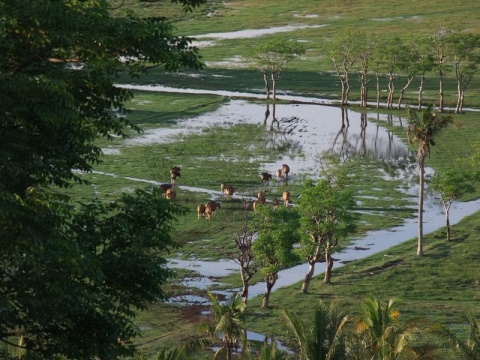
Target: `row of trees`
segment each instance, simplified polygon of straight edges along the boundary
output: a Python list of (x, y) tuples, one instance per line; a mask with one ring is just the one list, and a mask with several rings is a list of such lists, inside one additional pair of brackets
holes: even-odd
[[(201, 337), (175, 349), (165, 350), (158, 355), (157, 360), (176, 360), (187, 359), (191, 353), (197, 351), (201, 348), (220, 344), (213, 357), (229, 360), (233, 358), (249, 360), (286, 360), (290, 359), (303, 360), (336, 360), (346, 359), (355, 360), (374, 359), (385, 360), (408, 359), (426, 359), (437, 360), (448, 356), (448, 358), (476, 359), (480, 358), (480, 322), (474, 316), (466, 315), (469, 325), (468, 339), (463, 340), (445, 326), (432, 322), (427, 318), (410, 319), (404, 322), (400, 321), (400, 303), (398, 299), (393, 298), (386, 302), (381, 301), (373, 296), (367, 296), (355, 310), (348, 311), (335, 304), (328, 304), (321, 301), (317, 304), (308, 320), (289, 310), (281, 310), (281, 323), (285, 331), (285, 343), (292, 351), (281, 350), (273, 339), (269, 343), (266, 338), (262, 345), (246, 341), (246, 329), (244, 323), (245, 305), (236, 295), (224, 303), (219, 302), (213, 295), (209, 294), (212, 312), (209, 321), (202, 323), (199, 328)], [(233, 357), (233, 352), (240, 348), (240, 353)]]
[[(444, 111), (445, 102), (444, 93), (444, 78), (453, 71), (457, 84), (457, 97), (455, 113), (463, 112), (466, 90), (480, 67), (480, 35), (458, 31), (441, 24), (432, 28), (431, 34), (424, 36), (413, 36), (407, 39), (398, 37), (382, 38), (367, 33), (345, 32), (323, 44), (323, 52), (334, 63), (334, 70), (341, 85), (341, 105), (346, 107), (349, 103), (352, 76), (357, 78), (360, 85), (360, 106), (367, 107), (370, 88), (376, 88), (376, 107), (380, 106), (382, 86), (382, 79), (386, 78), (388, 92), (386, 104), (387, 108), (393, 108), (396, 86), (400, 83), (398, 102), (399, 109), (402, 105), (406, 91), (416, 78), (419, 79), (418, 100), (417, 109), (422, 110), (426, 76), (434, 72), (438, 77), (439, 85), (439, 96), (438, 107), (440, 112)], [(288, 63), (305, 53), (305, 48), (296, 42), (285, 40), (271, 40), (255, 47), (249, 56), (254, 67), (262, 73), (267, 97), (268, 99), (272, 88), (275, 101), (276, 85)], [(374, 86), (368, 85), (374, 80)]]

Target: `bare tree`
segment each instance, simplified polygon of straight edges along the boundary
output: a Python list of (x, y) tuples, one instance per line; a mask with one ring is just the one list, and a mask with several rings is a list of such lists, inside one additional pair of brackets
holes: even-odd
[(243, 199), (244, 209), (244, 215), (241, 229), (235, 231), (235, 235), (234, 239), (236, 246), (239, 251), (237, 257), (233, 260), (240, 266), (240, 273), (242, 281), (242, 286), (241, 297), (244, 303), (247, 303), (248, 299), (249, 282), (258, 269), (253, 262), (254, 260), (254, 256), (252, 250), (252, 244), (255, 232), (255, 228), (253, 228), (249, 218), (249, 210), (251, 203), (248, 199)]

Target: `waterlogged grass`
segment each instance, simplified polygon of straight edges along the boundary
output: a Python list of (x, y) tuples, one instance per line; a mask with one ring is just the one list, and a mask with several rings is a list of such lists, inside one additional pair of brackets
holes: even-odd
[[(294, 24), (325, 25), (321, 27), (244, 39), (218, 40), (211, 46), (202, 48), (200, 52), (208, 66), (203, 70), (170, 74), (158, 68), (137, 79), (121, 78), (123, 83), (159, 84), (183, 88), (255, 92), (262, 93), (263, 83), (260, 73), (247, 67), (241, 67), (250, 47), (271, 38), (287, 38), (303, 41), (307, 50), (306, 55), (290, 64), (278, 84), (278, 91), (339, 100), (340, 87), (324, 48), (332, 37), (349, 30), (387, 36), (407, 37), (413, 34), (431, 34), (432, 23), (447, 18), (464, 30), (476, 33), (480, 31), (478, 24), (479, 3), (463, 0), (459, 2), (427, 0), (421, 2), (410, 0), (400, 2), (389, 0), (380, 7), (375, 0), (334, 0), (293, 2), (285, 0), (271, 2), (245, 1), (213, 2), (187, 15), (182, 14), (179, 7), (164, 6), (161, 2), (149, 3), (125, 0), (123, 9), (133, 6), (136, 13), (152, 16), (173, 16), (176, 30), (180, 34), (195, 35), (251, 29), (261, 29)], [(376, 255), (334, 269), (332, 285), (323, 284), (320, 277), (314, 279), (308, 295), (300, 295), (300, 283), (276, 290), (270, 298), (271, 309), (260, 309), (261, 298), (250, 299), (245, 324), (248, 329), (270, 336), (287, 340), (279, 316), (280, 309), (289, 309), (307, 319), (319, 299), (336, 302), (354, 310), (368, 293), (384, 300), (394, 297), (402, 298), (401, 321), (423, 316), (451, 327), (460, 335), (465, 336), (464, 311), (471, 311), (478, 317), (480, 273), (477, 248), (480, 218), (478, 212), (453, 227), (452, 241), (446, 242), (444, 228), (425, 237), (425, 257), (417, 257), (415, 239)], [(108, 197), (140, 185), (139, 181), (127, 180), (127, 175), (162, 182), (168, 181), (167, 170), (173, 165), (182, 164), (181, 184), (219, 191), (219, 182), (233, 183), (245, 196), (252, 195), (260, 188), (258, 176), (262, 163), (274, 157), (262, 148), (265, 134), (261, 126), (232, 127), (232, 125), (208, 128), (201, 132), (180, 137), (170, 144), (133, 146), (130, 150), (121, 138), (109, 145), (120, 149), (120, 154), (109, 155), (98, 169), (118, 176), (88, 174), (94, 184), (86, 191), (85, 198), (95, 193)], [(224, 201), (210, 222), (196, 217), (195, 204), (211, 199), (208, 193), (183, 190), (178, 195), (178, 202), (192, 211), (179, 220), (174, 236), (183, 246), (175, 256), (186, 258), (215, 259), (227, 257), (235, 253), (232, 236), (240, 228), (244, 205), (240, 199)], [(351, 170), (360, 211), (359, 232), (395, 226), (404, 218), (414, 216), (411, 206), (416, 200), (404, 192), (407, 183), (386, 179), (393, 169), (378, 170), (380, 166), (365, 159), (356, 159)], [(131, 106), (130, 118), (146, 129), (176, 127), (179, 119), (216, 108), (225, 100), (220, 97), (138, 93)], [(191, 310), (174, 305), (153, 304), (147, 311), (140, 314), (138, 323), (144, 330), (144, 338), (137, 341), (150, 356), (163, 346), (173, 346), (189, 339), (195, 332), (194, 323), (201, 320), (200, 309)], [(478, 113), (454, 115), (457, 125), (440, 134), (426, 164), (438, 170), (458, 167), (458, 157), (469, 156), (473, 144), (478, 142), (480, 119)], [(480, 81), (477, 76), (467, 89), (465, 107), (480, 107)], [(425, 103), (438, 103), (438, 80), (434, 74), (429, 74), (424, 95)], [(448, 73), (446, 83), (446, 106), (454, 106), (456, 98), (456, 84), (452, 73)], [(416, 105), (418, 83), (416, 79), (407, 91), (405, 102)], [(269, 201), (281, 192), (282, 187), (272, 183), (266, 187)], [(224, 280), (227, 287), (239, 286), (239, 275), (229, 275)], [(352, 77), (351, 100), (358, 100), (358, 80)], [(405, 140), (406, 127), (390, 127), (391, 131)], [(186, 291), (172, 283), (168, 288), (174, 294)], [(300, 196), (299, 184), (290, 184), (294, 196)], [(209, 352), (194, 357), (201, 359), (212, 358)], [(323, 271), (323, 264), (317, 264), (317, 271)], [(261, 275), (257, 274), (254, 281), (261, 281)], [(179, 278), (186, 274), (179, 271)]]
[[(298, 3), (281, 0), (260, 3), (252, 0), (219, 3), (213, 1), (183, 16), (177, 6), (173, 12), (166, 12), (168, 7), (160, 2), (146, 3), (127, 0), (117, 12), (121, 13), (130, 8), (139, 15), (175, 16), (174, 28), (179, 34), (192, 36), (214, 33), (225, 33), (243, 30), (251, 30), (253, 34), (232, 39), (220, 38), (207, 38), (211, 45), (200, 48), (200, 54), (207, 67), (202, 71), (167, 74), (160, 68), (154, 69), (148, 76), (137, 79), (121, 79), (122, 82), (140, 81), (146, 83), (160, 83), (167, 86), (238, 91), (263, 88), (262, 76), (248, 65), (248, 54), (253, 46), (273, 38), (291, 39), (301, 41), (307, 51), (302, 57), (290, 63), (278, 84), (278, 90), (322, 97), (340, 99), (340, 82), (332, 73), (335, 69), (327, 51), (331, 39), (350, 31), (359, 36), (363, 33), (383, 37), (394, 37), (407, 38), (413, 35), (430, 35), (440, 22), (467, 32), (480, 33), (477, 14), (480, 10), (480, 4), (465, 0), (456, 2), (429, 0), (418, 2), (410, 0), (400, 2), (392, 0), (379, 7), (374, 0), (321, 1), (310, 0)], [(476, 76), (466, 90), (465, 106), (480, 106), (480, 78)], [(438, 77), (433, 73), (429, 73), (425, 85), (425, 102), (438, 103)], [(454, 72), (447, 72), (445, 82), (446, 106), (454, 106), (457, 92)], [(298, 25), (310, 26), (309, 28), (256, 36), (255, 30)], [(415, 79), (407, 90), (405, 101), (415, 104), (419, 80)], [(359, 88), (357, 76), (351, 76), (351, 100), (358, 100)], [(404, 79), (400, 76), (395, 87), (402, 87)], [(387, 89), (384, 78), (381, 89)], [(385, 90), (382, 94), (382, 102), (386, 99)], [(376, 95), (371, 90), (371, 97)]]

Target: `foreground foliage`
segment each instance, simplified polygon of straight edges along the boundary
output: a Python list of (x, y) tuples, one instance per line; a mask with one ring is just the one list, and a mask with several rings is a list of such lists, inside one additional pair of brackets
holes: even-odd
[[(133, 347), (129, 341), (139, 332), (133, 324), (135, 309), (143, 309), (148, 302), (166, 297), (161, 287), (171, 274), (165, 265), (167, 252), (176, 246), (170, 235), (173, 222), (184, 211), (163, 200), (155, 189), (139, 190), (104, 204), (100, 201), (89, 204), (74, 204), (68, 196), (58, 194), (57, 190), (83, 182), (77, 172), (90, 171), (100, 159), (101, 149), (94, 144), (97, 138), (125, 137), (127, 126), (137, 129), (119, 114), (125, 113), (124, 102), (131, 98), (131, 93), (114, 86), (117, 75), (122, 70), (134, 76), (156, 63), (173, 72), (181, 67), (201, 68), (202, 64), (189, 39), (173, 35), (171, 25), (163, 18), (140, 19), (132, 15), (117, 19), (110, 15), (110, 1), (47, 1), (6, 0), (0, 2), (0, 128), (0, 317), (0, 342), (27, 350), (36, 357), (89, 359), (99, 357), (104, 359), (132, 353)], [(201, 0), (181, 0), (185, 7), (197, 5)]]

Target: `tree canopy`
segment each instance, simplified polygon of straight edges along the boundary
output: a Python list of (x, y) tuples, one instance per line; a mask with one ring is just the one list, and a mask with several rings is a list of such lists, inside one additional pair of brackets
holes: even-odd
[[(136, 128), (120, 115), (125, 111), (124, 102), (132, 97), (129, 92), (113, 86), (119, 73), (138, 74), (157, 64), (170, 71), (176, 71), (183, 67), (201, 68), (202, 64), (196, 49), (188, 38), (173, 35), (171, 25), (163, 18), (114, 17), (110, 15), (111, 3), (105, 0), (57, 1), (1, 0), (0, 6), (0, 179), (0, 341), (21, 346), (45, 358), (61, 357), (76, 358), (112, 357), (133, 352), (128, 342), (139, 331), (133, 326), (134, 310), (144, 308), (149, 301), (165, 298), (161, 287), (172, 273), (166, 268), (164, 254), (176, 246), (170, 235), (173, 222), (184, 211), (163, 200), (155, 189), (139, 190), (107, 205), (99, 201), (81, 205), (72, 203), (67, 195), (59, 195), (58, 187), (69, 187), (83, 182), (76, 171), (90, 171), (101, 158), (101, 149), (94, 144), (99, 137), (125, 136), (127, 127)], [(202, 0), (181, 0), (186, 9), (199, 4)]]

